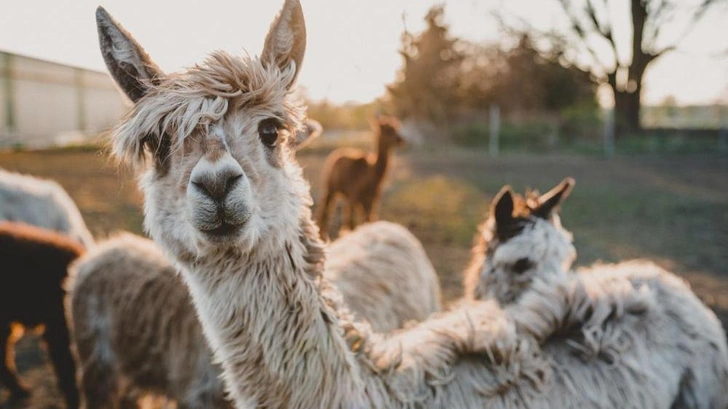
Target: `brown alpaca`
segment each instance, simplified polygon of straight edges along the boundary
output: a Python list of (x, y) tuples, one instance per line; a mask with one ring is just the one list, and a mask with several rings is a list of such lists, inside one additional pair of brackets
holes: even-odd
[(404, 144), (404, 140), (399, 133), (399, 123), (396, 118), (384, 117), (378, 117), (375, 124), (375, 138), (377, 145), (377, 153), (369, 153), (354, 149), (339, 149), (331, 153), (327, 159), (323, 172), (324, 188), (318, 220), (322, 236), (326, 237), (328, 233), (328, 221), (332, 205), (337, 196), (343, 197), (347, 203), (346, 210), (346, 223), (352, 231), (356, 225), (356, 216), (358, 212), (363, 212), (363, 220), (371, 222), (377, 220), (377, 213), (376, 209), (380, 196), (384, 178), (388, 168), (390, 156), (393, 149)]
[(0, 270), (0, 350), (0, 384), (9, 389), (12, 398), (19, 399), (27, 397), (31, 394), (18, 380), (13, 357), (13, 340), (11, 336), (11, 323), (18, 323), (27, 328), (33, 328), (42, 324), (45, 328), (43, 336), (58, 379), (58, 384), (65, 397), (67, 409), (76, 409), (79, 405), (79, 398), (75, 380), (75, 364), (70, 348), (69, 334), (64, 307), (65, 290), (63, 284), (67, 277), (69, 264), (84, 253), (84, 248), (78, 243), (65, 235), (52, 231), (16, 222), (0, 222), (0, 260), (3, 266)]

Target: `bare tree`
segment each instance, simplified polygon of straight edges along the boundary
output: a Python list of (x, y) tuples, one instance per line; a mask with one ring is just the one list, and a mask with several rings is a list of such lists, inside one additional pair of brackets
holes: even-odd
[[(617, 40), (610, 13), (621, 3), (613, 0), (556, 0), (569, 22), (563, 29), (541, 32), (523, 20), (516, 24), (509, 23), (507, 16), (498, 15), (503, 25), (511, 32), (527, 32), (549, 40), (548, 55), (557, 55), (562, 60), (591, 74), (594, 81), (600, 84), (608, 84), (614, 94), (615, 116), (620, 133), (640, 130), (640, 115), (642, 84), (646, 68), (658, 58), (676, 49), (680, 41), (693, 30), (712, 5), (726, 0), (696, 0), (691, 3), (684, 0), (629, 0), (630, 26), (632, 30), (630, 47), (623, 47)], [(609, 53), (601, 52), (608, 49)]]

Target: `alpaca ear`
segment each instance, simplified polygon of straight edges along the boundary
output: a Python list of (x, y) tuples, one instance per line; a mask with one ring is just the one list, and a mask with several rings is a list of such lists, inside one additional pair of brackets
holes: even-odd
[(491, 210), (496, 222), (496, 228), (512, 224), (515, 219), (513, 216), (514, 202), (513, 194), (510, 186), (504, 186), (496, 196), (491, 205)]
[(575, 184), (575, 180), (570, 177), (565, 179), (557, 186), (548, 192), (538, 198), (538, 205), (532, 210), (532, 214), (543, 219), (549, 219), (559, 206), (563, 200), (567, 198)]
[(317, 121), (311, 119), (307, 119), (304, 124), (304, 129), (296, 132), (295, 136), (292, 140), (292, 145), (293, 149), (298, 150), (300, 149), (319, 136), (323, 131), (322, 125)]
[(96, 18), (101, 52), (111, 76), (123, 91), (134, 103), (147, 93), (149, 85), (163, 76), (161, 69), (155, 64), (144, 50), (136, 41), (119, 23), (114, 20), (104, 8), (99, 6), (96, 11)]
[(304, 55), (306, 46), (306, 30), (304, 16), (299, 0), (286, 0), (281, 10), (272, 23), (266, 38), (260, 61), (267, 65), (273, 64), (279, 67), (282, 71), (288, 68), (291, 64), (295, 64), (295, 72), (292, 80), (289, 86), (293, 85), (299, 73)]

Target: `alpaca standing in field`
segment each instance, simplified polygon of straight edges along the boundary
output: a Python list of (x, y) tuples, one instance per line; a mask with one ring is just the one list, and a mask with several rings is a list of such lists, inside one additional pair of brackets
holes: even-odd
[(356, 225), (357, 214), (361, 212), (366, 223), (377, 220), (377, 208), (379, 204), (383, 183), (389, 166), (390, 158), (394, 149), (404, 144), (404, 140), (399, 133), (400, 124), (395, 118), (383, 117), (377, 117), (375, 125), (376, 154), (353, 149), (338, 149), (330, 154), (324, 166), (322, 177), (324, 188), (320, 204), (318, 222), (321, 233), (326, 237), (328, 233), (328, 221), (337, 197), (343, 198), (346, 203), (346, 223), (352, 231)]
[(9, 389), (13, 398), (24, 398), (30, 396), (30, 391), (23, 387), (18, 380), (14, 365), (14, 343), (11, 336), (11, 324), (17, 323), (31, 329), (42, 324), (45, 328), (43, 336), (68, 409), (78, 408), (79, 400), (75, 382), (75, 364), (70, 349), (69, 333), (64, 312), (64, 298), (65, 292), (63, 284), (67, 276), (67, 269), (70, 263), (82, 254), (84, 250), (80, 245), (66, 236), (52, 231), (20, 223), (0, 221), (0, 294), (0, 339), (3, 343), (0, 353), (0, 383)]
[(91, 247), (94, 241), (77, 207), (71, 198), (59, 184), (53, 181), (10, 172), (0, 169), (0, 220), (16, 221), (33, 225), (66, 234), (87, 248)]
[[(237, 408), (516, 408), (673, 408), (682, 401), (683, 384), (695, 375), (686, 371), (700, 346), (705, 359), (719, 358), (715, 345), (683, 344), (673, 337), (677, 324), (653, 302), (661, 288), (636, 286), (627, 279), (593, 283), (568, 282), (529, 293), (529, 302), (503, 311), (492, 301), (444, 314), (386, 337), (372, 332), (368, 326), (353, 320), (336, 291), (323, 276), (324, 250), (310, 212), (311, 194), (293, 154), (296, 146), (289, 133), (300, 124), (302, 110), (289, 95), (302, 61), (305, 47), (305, 24), (298, 0), (287, 0), (269, 32), (260, 59), (215, 52), (207, 61), (180, 74), (168, 76), (159, 71), (131, 37), (101, 13), (102, 51), (118, 84), (136, 101), (134, 108), (113, 131), (114, 153), (145, 172), (140, 182), (145, 195), (145, 227), (176, 263), (190, 291), (206, 337), (223, 369), (225, 384)], [(695, 407), (720, 407), (720, 401), (698, 401)], [(144, 164), (147, 150), (156, 157), (151, 167)]]
[[(176, 273), (175, 269), (157, 246), (149, 240), (129, 234), (124, 234), (103, 242), (73, 265), (69, 299), (74, 340), (77, 348), (81, 373), (81, 386), (87, 408), (115, 407), (116, 402), (123, 402), (122, 407), (132, 405), (145, 393), (154, 393), (176, 400), (178, 408), (231, 407), (225, 397), (219, 366), (214, 364), (186, 288)], [(400, 327), (406, 322), (423, 319), (441, 308), (438, 279), (420, 243), (403, 227), (386, 222), (377, 222), (360, 228), (332, 244), (327, 251), (333, 261), (324, 273), (341, 290), (344, 300), (360, 318), (368, 320), (377, 331), (387, 332)]]

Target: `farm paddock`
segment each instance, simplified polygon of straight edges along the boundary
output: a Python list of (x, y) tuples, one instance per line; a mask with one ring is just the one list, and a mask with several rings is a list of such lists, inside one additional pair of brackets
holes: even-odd
[[(567, 176), (575, 176), (577, 184), (561, 213), (564, 226), (573, 232), (578, 253), (577, 265), (588, 265), (598, 260), (609, 262), (633, 258), (648, 258), (686, 278), (699, 296), (728, 324), (728, 214), (728, 156), (717, 154), (654, 156), (622, 156), (609, 161), (594, 156), (510, 155), (491, 160), (483, 151), (444, 150), (433, 152), (408, 150), (397, 155), (384, 193), (380, 217), (407, 226), (423, 243), (439, 274), (446, 302), (461, 295), (461, 274), (468, 262), (473, 235), (491, 199), (505, 183), (520, 191), (528, 187), (548, 189)], [(105, 153), (94, 150), (56, 150), (52, 151), (0, 153), (0, 167), (57, 180), (75, 200), (93, 234), (99, 239), (120, 229), (141, 233), (141, 195), (131, 174), (119, 168)], [(6, 401), (8, 392), (0, 388), (0, 408), (48, 408), (63, 407), (52, 372), (35, 336), (26, 336), (17, 345), (18, 368), (24, 382), (35, 391), (29, 405), (19, 406)], [(298, 155), (312, 186), (314, 199), (319, 197), (321, 172), (326, 152), (304, 152)]]

